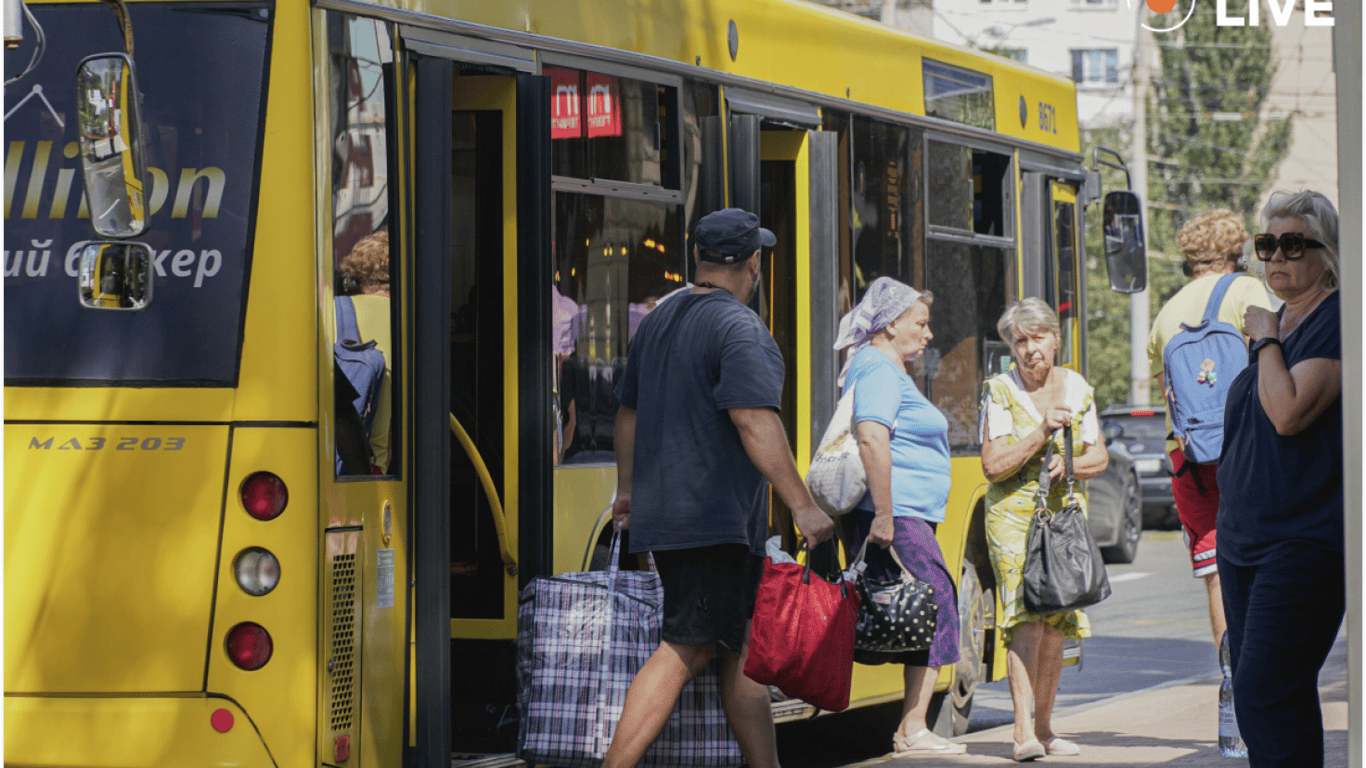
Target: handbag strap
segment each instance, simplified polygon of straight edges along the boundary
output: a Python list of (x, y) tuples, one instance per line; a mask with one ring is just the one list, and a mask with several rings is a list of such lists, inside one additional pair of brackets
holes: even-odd
[[(803, 565), (802, 584), (809, 584), (811, 576), (811, 562), (814, 550), (804, 548), (798, 552), (799, 558), (804, 552), (805, 558), (805, 562)], [(838, 580), (838, 584), (840, 588), (841, 597), (846, 597), (848, 587), (847, 580), (841, 576)], [(833, 537), (817, 545), (817, 547), (830, 546), (835, 546), (835, 541)], [(818, 573), (818, 578), (823, 578)]]
[(1073, 434), (1070, 420), (1064, 427), (1065, 467), (1065, 473), (1068, 484), (1068, 492), (1069, 496), (1074, 493), (1075, 479), (1073, 463)]
[[(866, 569), (867, 565), (865, 558), (869, 540), (865, 538), (856, 558), (855, 563), (850, 567), (854, 572), (856, 578), (862, 578)], [(905, 581), (912, 577), (909, 571), (901, 560), (896, 550), (895, 546), (889, 546), (887, 550), (896, 564), (901, 570), (902, 580)]]
[[(1051, 486), (1051, 477), (1048, 467), (1055, 448), (1055, 442), (1051, 434), (1048, 439), (1038, 480), (1038, 491), (1036, 495), (1036, 512), (1043, 512), (1046, 508), (1046, 499)], [(1068, 484), (1068, 496), (1074, 495), (1075, 477), (1073, 462), (1073, 439), (1071, 422), (1067, 422), (1062, 429), (1064, 440), (1064, 455), (1065, 477)]]

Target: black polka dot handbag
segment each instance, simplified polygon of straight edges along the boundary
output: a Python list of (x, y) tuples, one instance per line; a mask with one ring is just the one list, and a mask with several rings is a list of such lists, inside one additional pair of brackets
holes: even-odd
[(887, 549), (900, 569), (900, 578), (885, 583), (865, 576), (866, 563), (864, 557), (868, 544), (866, 538), (852, 569), (855, 574), (855, 584), (861, 598), (856, 628), (855, 650), (859, 651), (886, 652), (902, 652), (928, 649), (934, 637), (937, 621), (938, 607), (934, 601), (934, 587), (912, 576), (902, 563), (894, 548)]

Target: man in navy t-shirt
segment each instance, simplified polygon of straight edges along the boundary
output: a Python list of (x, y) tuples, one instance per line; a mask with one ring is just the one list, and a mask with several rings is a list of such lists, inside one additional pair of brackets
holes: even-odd
[(695, 287), (664, 302), (641, 321), (616, 393), (621, 405), (614, 428), (618, 483), (613, 520), (631, 528), (631, 551), (653, 553), (665, 592), (661, 645), (634, 678), (603, 766), (608, 768), (635, 767), (667, 721), (685, 684), (702, 671), (719, 649), (722, 693), (732, 728), (752, 768), (776, 768), (778, 764), (768, 690), (743, 675), (741, 666), (768, 534), (767, 491), (769, 482), (792, 511), (794, 522), (810, 547), (831, 537), (834, 522), (816, 506), (795, 466), (778, 412), (785, 368), (778, 347), (762, 322), (746, 305), (759, 283), (761, 247), (776, 242), (754, 214), (731, 208), (701, 218), (694, 234), (696, 270)]

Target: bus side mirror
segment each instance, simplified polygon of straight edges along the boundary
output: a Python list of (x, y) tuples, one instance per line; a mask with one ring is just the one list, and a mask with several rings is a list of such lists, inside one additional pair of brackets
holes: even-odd
[(104, 53), (88, 57), (79, 63), (76, 81), (76, 105), (81, 165), (92, 224), (99, 236), (107, 238), (126, 238), (140, 236), (146, 230), (147, 218), (144, 183), (146, 173), (138, 90), (131, 57), (121, 53)]
[(78, 278), (79, 299), (82, 306), (90, 309), (136, 311), (146, 308), (151, 301), (153, 286), (152, 274), (153, 254), (151, 248), (140, 242), (86, 242), (80, 254)]
[(1126, 190), (1108, 192), (1104, 197), (1103, 220), (1104, 248), (1111, 289), (1117, 292), (1130, 294), (1145, 291), (1147, 284), (1147, 258), (1142, 216), (1142, 203), (1133, 192)]

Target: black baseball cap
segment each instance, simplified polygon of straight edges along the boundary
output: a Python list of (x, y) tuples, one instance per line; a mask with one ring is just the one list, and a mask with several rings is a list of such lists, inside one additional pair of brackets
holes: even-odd
[(697, 224), (694, 235), (700, 258), (706, 262), (729, 264), (745, 260), (762, 246), (773, 247), (777, 240), (771, 231), (759, 226), (759, 218), (754, 214), (739, 208), (727, 208), (704, 216)]

